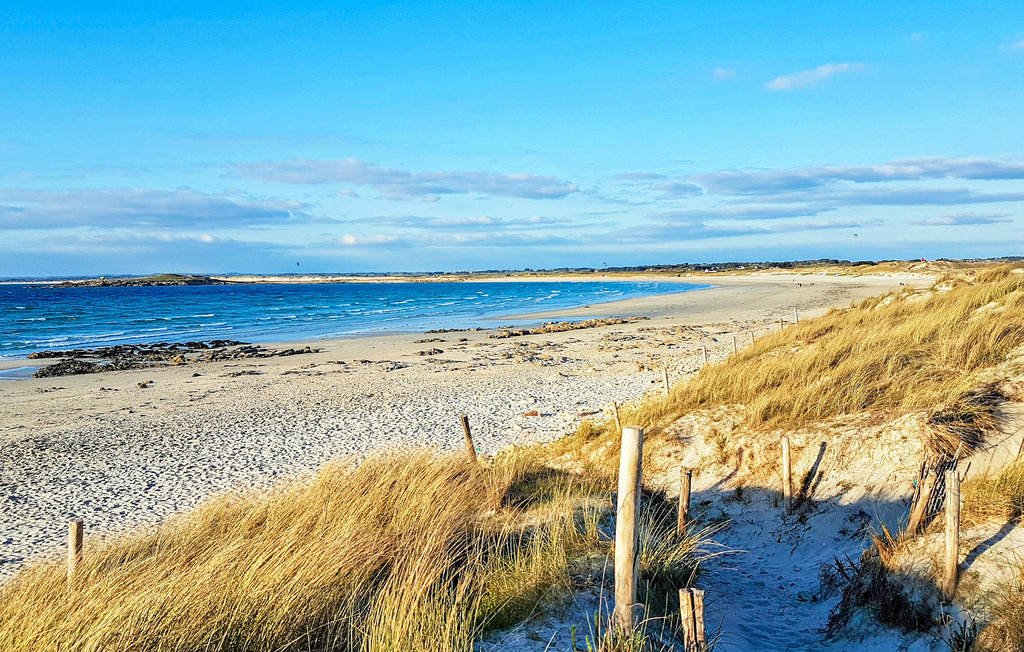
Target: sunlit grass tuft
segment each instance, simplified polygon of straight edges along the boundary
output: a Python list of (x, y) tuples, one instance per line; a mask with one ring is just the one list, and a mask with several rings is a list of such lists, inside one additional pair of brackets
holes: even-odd
[[(374, 457), (357, 466), (346, 462), (330, 464), (313, 477), (261, 493), (224, 494), (154, 529), (101, 542), (88, 539), (83, 567), (73, 586), (67, 586), (64, 565), (58, 561), (36, 563), (0, 587), (0, 650), (242, 650), (251, 651), (414, 650), (469, 651), (484, 632), (522, 621), (544, 604), (557, 603), (570, 588), (576, 567), (590, 556), (610, 553), (611, 484), (605, 476), (570, 474), (545, 467), (532, 452), (502, 457), (492, 465), (470, 466), (460, 458), (423, 453)], [(661, 553), (694, 567), (695, 545), (686, 538)]]

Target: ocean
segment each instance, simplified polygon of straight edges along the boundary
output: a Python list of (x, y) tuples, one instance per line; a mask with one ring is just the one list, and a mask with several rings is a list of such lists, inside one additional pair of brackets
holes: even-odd
[(393, 332), (417, 332), (445, 328), (494, 328), (505, 315), (564, 309), (610, 301), (700, 289), (708, 285), (658, 281), (513, 281), (489, 282), (372, 283), (80, 288), (54, 288), (37, 285), (0, 285), (0, 358), (22, 358), (38, 350), (96, 347), (116, 344), (230, 339), (254, 342), (303, 340)]

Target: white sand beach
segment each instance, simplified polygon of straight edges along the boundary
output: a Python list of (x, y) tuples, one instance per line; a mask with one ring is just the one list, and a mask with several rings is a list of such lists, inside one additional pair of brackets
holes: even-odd
[[(602, 315), (639, 315), (650, 319), (589, 329), (493, 339), (494, 330), (374, 336), (308, 342), (321, 352), (282, 358), (242, 360), (0, 383), (0, 463), (4, 508), (0, 520), (0, 577), (10, 576), (33, 556), (51, 554), (62, 545), (68, 517), (83, 517), (90, 536), (156, 523), (218, 491), (271, 484), (281, 477), (311, 472), (328, 459), (402, 448), (429, 447), (453, 450), (463, 446), (458, 414), (468, 413), (479, 451), (489, 455), (507, 446), (550, 440), (573, 430), (581, 419), (607, 409), (611, 401), (629, 401), (661, 388), (661, 367), (667, 367), (673, 383), (696, 371), (701, 363), (700, 347), (706, 346), (713, 362), (731, 353), (734, 335), (739, 347), (793, 319), (793, 310), (809, 317), (901, 286), (929, 284), (925, 276), (760, 275), (687, 277), (676, 280), (714, 284), (711, 289), (582, 307), (553, 313), (510, 316), (501, 323)], [(26, 362), (6, 360), (7, 369)]]

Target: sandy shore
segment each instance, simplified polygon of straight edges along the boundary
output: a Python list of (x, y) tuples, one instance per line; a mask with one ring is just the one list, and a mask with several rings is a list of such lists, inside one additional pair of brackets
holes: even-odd
[[(792, 321), (794, 307), (807, 317), (902, 285), (928, 285), (926, 277), (875, 277), (753, 275), (672, 278), (678, 281), (715, 284), (711, 289), (507, 318), (504, 322), (614, 314), (648, 316), (649, 320), (591, 329), (491, 340), (492, 331), (388, 335), (309, 342), (321, 353), (282, 358), (210, 363), (156, 369), (0, 382), (0, 501), (0, 577), (9, 576), (28, 559), (60, 547), (69, 516), (84, 517), (89, 535), (154, 523), (222, 489), (268, 485), (282, 476), (309, 472), (332, 457), (425, 446), (455, 450), (463, 445), (457, 414), (468, 413), (480, 451), (491, 454), (506, 446), (553, 439), (573, 429), (580, 419), (606, 408), (612, 400), (629, 400), (660, 389), (661, 366), (667, 366), (674, 381), (698, 369), (700, 346), (708, 346), (713, 362), (731, 353), (733, 334), (742, 348), (754, 336), (777, 329), (779, 318)], [(7, 368), (25, 363), (5, 360)], [(435, 348), (441, 353), (417, 355)]]

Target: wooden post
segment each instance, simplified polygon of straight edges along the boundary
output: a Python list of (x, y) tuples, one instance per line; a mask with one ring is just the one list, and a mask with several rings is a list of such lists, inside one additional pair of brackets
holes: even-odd
[(779, 332), (781, 333), (783, 330), (783, 320), (780, 316), (779, 321)]
[(946, 493), (945, 512), (945, 562), (941, 588), (947, 600), (951, 600), (955, 594), (958, 580), (959, 562), (960, 514), (960, 478), (957, 470), (947, 470), (945, 474)]
[(694, 627), (696, 638), (696, 650), (699, 652), (704, 652), (706, 645), (706, 635), (704, 605), (704, 591), (700, 589), (691, 589), (694, 607)]
[(799, 324), (799, 319), (798, 310), (795, 306), (793, 309), (794, 318), (794, 322), (795, 324)]
[(690, 589), (680, 589), (679, 594), (681, 625), (683, 637), (683, 646), (685, 652), (695, 652), (697, 642), (693, 595)]
[(784, 512), (787, 517), (792, 513), (792, 502), (791, 459), (790, 442), (788, 437), (783, 437), (782, 442), (782, 471)]
[(67, 575), (69, 583), (72, 582), (82, 562), (83, 556), (83, 533), (84, 527), (82, 519), (73, 519), (69, 521), (68, 534), (68, 560)]
[(737, 339), (735, 335), (733, 335), (732, 338), (732, 348), (733, 354), (737, 354)]
[(681, 535), (685, 532), (686, 524), (688, 520), (690, 501), (692, 477), (692, 470), (681, 466), (680, 471), (680, 483), (677, 522), (677, 533)]
[(670, 387), (668, 374), (667, 367), (663, 367), (663, 380), (664, 392), (667, 396), (670, 392)]
[(477, 456), (475, 446), (472, 437), (467, 414), (461, 414), (459, 417), (463, 428), (467, 453), (470, 463), (475, 464), (477, 461)]
[(617, 432), (621, 432), (621, 423), (618, 408), (617, 402), (613, 401), (612, 404), (612, 410), (615, 424)]
[(709, 361), (707, 348), (706, 346), (702, 346), (703, 360), (703, 365), (708, 367)]
[(699, 589), (680, 589), (679, 594), (681, 627), (683, 635), (683, 643), (685, 652), (703, 652), (706, 648), (706, 633), (704, 611), (704, 591)]
[(622, 432), (616, 517), (614, 570), (615, 574), (615, 605), (613, 615), (613, 625), (626, 635), (631, 634), (634, 626), (634, 605), (636, 601), (637, 573), (638, 514), (637, 508), (640, 489), (642, 457), (643, 429), (635, 426), (624, 426)]
[(750, 340), (750, 344), (753, 345), (754, 343), (755, 337), (752, 329), (751, 331), (749, 331)]
[(927, 508), (934, 490), (937, 477), (935, 473), (931, 473), (924, 478), (916, 501), (912, 507), (906, 531), (908, 534), (913, 535), (917, 533), (926, 518)]

